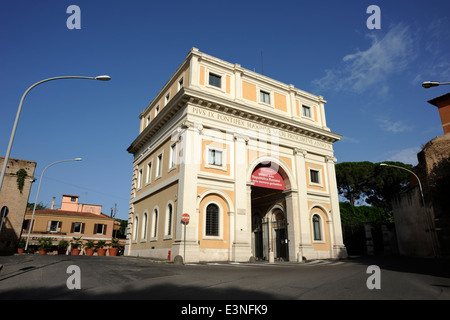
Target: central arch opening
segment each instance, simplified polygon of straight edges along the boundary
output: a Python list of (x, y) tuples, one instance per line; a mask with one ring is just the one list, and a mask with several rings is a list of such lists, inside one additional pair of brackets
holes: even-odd
[(256, 259), (264, 261), (289, 261), (288, 228), (286, 206), (286, 198), (285, 194), (286, 186), (290, 187), (289, 179), (283, 169), (276, 163), (272, 162), (257, 164), (252, 173), (251, 180), (253, 184), (251, 188), (252, 230), (252, 246), (253, 254)]

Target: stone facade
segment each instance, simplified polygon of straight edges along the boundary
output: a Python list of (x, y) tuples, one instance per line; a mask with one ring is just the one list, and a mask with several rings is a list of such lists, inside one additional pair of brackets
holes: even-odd
[[(140, 114), (140, 133), (127, 150), (134, 155), (127, 244), (124, 254), (164, 258), (182, 255), (185, 262), (210, 261), (249, 261), (249, 259), (302, 261), (306, 259), (320, 259), (346, 257), (346, 251), (342, 238), (338, 197), (334, 167), (335, 163), (333, 145), (341, 136), (330, 131), (326, 124), (324, 99), (262, 75), (203, 53), (194, 47), (177, 70), (149, 105)], [(189, 224), (185, 227), (181, 222), (182, 213), (190, 214)]]
[[(18, 241), (21, 235), (22, 227), (30, 192), (31, 187), (34, 180), (33, 176), (36, 166), (36, 162), (9, 158), (3, 183), (0, 193), (0, 207), (7, 206), (9, 209), (9, 213), (5, 220), (1, 231), (0, 232), (0, 252), (4, 253), (13, 253), (17, 247)], [(20, 169), (24, 169), (26, 172), (22, 191), (19, 190), (17, 179), (17, 173)], [(0, 167), (2, 167), (5, 158), (1, 157), (0, 160)]]

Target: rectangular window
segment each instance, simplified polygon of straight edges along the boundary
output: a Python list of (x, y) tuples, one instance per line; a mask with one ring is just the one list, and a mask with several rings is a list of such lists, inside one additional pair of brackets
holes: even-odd
[(82, 223), (80, 222), (74, 222), (73, 225), (73, 231), (71, 232), (76, 233), (81, 233), (82, 229)]
[(171, 145), (170, 151), (169, 168), (174, 168), (176, 165), (176, 159), (177, 161), (176, 152), (176, 143), (175, 143)]
[(60, 230), (60, 221), (51, 221), (50, 224), (50, 230), (48, 231), (53, 232), (59, 232)]
[(221, 88), (221, 76), (211, 73), (209, 73), (209, 85), (215, 86), (216, 87)]
[(24, 230), (28, 230), (30, 225), (30, 221), (32, 220), (24, 220), (22, 225), (22, 229)]
[(222, 166), (222, 151), (217, 150), (213, 149), (209, 149), (208, 152), (208, 164), (211, 165)]
[(163, 155), (161, 154), (160, 153), (157, 157), (157, 162), (156, 173), (156, 177), (160, 177), (162, 174), (162, 161)]
[(260, 93), (260, 102), (261, 102), (265, 103), (270, 104), (270, 93), (266, 92), (261, 90)]
[(311, 108), (307, 106), (302, 106), (302, 114), (303, 116), (311, 118)]
[(311, 168), (310, 173), (310, 181), (313, 183), (320, 183), (319, 176), (319, 171), (316, 170), (312, 170)]
[(97, 234), (104, 234), (102, 235), (106, 234), (106, 225), (104, 224), (95, 224), (94, 227), (94, 232), (92, 233)]

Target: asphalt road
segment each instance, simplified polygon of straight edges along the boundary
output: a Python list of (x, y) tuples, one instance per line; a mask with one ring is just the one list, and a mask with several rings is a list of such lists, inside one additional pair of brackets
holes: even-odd
[[(89, 299), (126, 300), (130, 299), (163, 300), (249, 300), (256, 301), (281, 300), (450, 300), (450, 263), (434, 260), (426, 260), (395, 257), (365, 257), (334, 261), (309, 261), (305, 263), (218, 263), (177, 265), (152, 261), (144, 258), (125, 257), (16, 255), (0, 257), (0, 264), (4, 266), (0, 272), (0, 300), (24, 300), (47, 299), (70, 300)], [(379, 271), (370, 271), (369, 266), (377, 266)]]

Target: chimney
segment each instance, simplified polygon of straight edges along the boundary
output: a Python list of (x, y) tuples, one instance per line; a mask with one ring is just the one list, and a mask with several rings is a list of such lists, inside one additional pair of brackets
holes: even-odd
[(440, 96), (428, 101), (431, 104), (437, 107), (438, 107), (439, 112), (441, 119), (442, 125), (444, 132), (444, 134), (450, 133), (450, 93), (448, 93), (441, 96)]
[(54, 209), (55, 199), (57, 197), (53, 197), (51, 208), (53, 210)]

